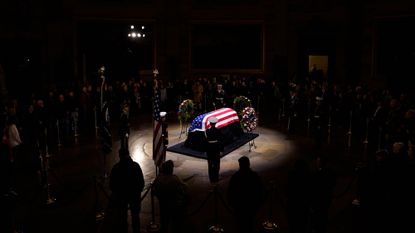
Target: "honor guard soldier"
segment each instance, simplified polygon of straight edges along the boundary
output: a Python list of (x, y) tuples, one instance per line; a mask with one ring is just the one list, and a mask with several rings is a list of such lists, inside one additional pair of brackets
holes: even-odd
[(208, 129), (206, 131), (207, 146), (206, 150), (208, 163), (208, 167), (209, 179), (211, 183), (217, 183), (219, 180), (220, 160), (222, 152), (223, 154), (224, 147), (222, 141), (222, 135), (219, 129), (216, 128), (216, 124), (218, 120), (216, 117), (211, 117), (210, 116), (209, 121), (211, 127)]
[(166, 112), (160, 112), (160, 115), (162, 123), (162, 132), (163, 150), (163, 161), (165, 161), (166, 155), (166, 150), (169, 142), (168, 141), (168, 125), (166, 121)]

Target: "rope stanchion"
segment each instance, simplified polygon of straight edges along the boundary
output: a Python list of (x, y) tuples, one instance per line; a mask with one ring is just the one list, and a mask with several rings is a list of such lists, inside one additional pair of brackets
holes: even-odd
[(62, 145), (61, 141), (60, 128), (59, 120), (56, 120), (57, 134), (58, 147), (61, 147)]
[(153, 182), (151, 182), (150, 185), (149, 189), (146, 192), (142, 199), (142, 201), (147, 194), (149, 190), (150, 192), (151, 190), (151, 195), (150, 193), (151, 199), (151, 220), (148, 226), (147, 227), (147, 231), (150, 232), (155, 232), (155, 233), (160, 231), (160, 225), (156, 223), (155, 218), (155, 212), (154, 195), (152, 190), (153, 188)]
[[(44, 133), (45, 149), (45, 156), (46, 158), (50, 158), (51, 156), (51, 154), (49, 154), (48, 143), (48, 132), (47, 128), (44, 129)], [(47, 167), (45, 168), (49, 169), (49, 163), (47, 163)]]
[(78, 122), (79, 118), (78, 120), (79, 114), (78, 109), (76, 109), (76, 110), (73, 114), (73, 124), (74, 136), (74, 140), (77, 145), (78, 141), (78, 138), (80, 135), (78, 131), (79, 130), (78, 127)]
[(270, 183), (271, 189), (270, 196), (269, 194), (270, 200), (270, 202), (268, 206), (268, 214), (267, 218), (262, 224), (262, 230), (264, 233), (269, 232), (276, 232), (278, 228), (277, 224), (276, 223), (272, 221), (273, 217), (273, 213), (272, 208), (273, 206), (275, 193), (276, 185), (274, 181), (271, 181)]
[(190, 212), (185, 215), (190, 216), (194, 215), (200, 211), (210, 199), (213, 195), (214, 207), (213, 213), (214, 215), (214, 224), (213, 224), (208, 228), (208, 232), (215, 233), (224, 232), (224, 230), (219, 223), (219, 214), (218, 205), (219, 199), (222, 203), (226, 210), (227, 209), (229, 213), (233, 214), (233, 212), (229, 206), (227, 204), (222, 196), (219, 191), (218, 185), (216, 184), (215, 183), (213, 188), (202, 202), (195, 210)]
[(224, 232), (224, 230), (221, 226), (219, 222), (218, 202), (219, 195), (220, 195), (218, 191), (218, 185), (216, 184), (214, 184), (213, 192), (214, 200), (214, 224), (209, 227), (209, 232), (214, 233)]
[(351, 149), (352, 139), (352, 120), (353, 112), (351, 109), (349, 116), (350, 117), (349, 122), (349, 129), (347, 133), (348, 138), (347, 141), (347, 149), (349, 153)]
[(329, 106), (328, 119), (328, 124), (327, 139), (327, 143), (330, 144), (331, 142), (331, 131), (332, 123), (331, 116), (332, 108), (333, 107)]
[(210, 191), (206, 197), (202, 202), (200, 206), (193, 211), (187, 214), (187, 216), (191, 216), (194, 215), (200, 211), (204, 206), (210, 198), (210, 197), (213, 193), (213, 191)]
[[(96, 177), (95, 176), (93, 177), (94, 183), (95, 201), (95, 205), (94, 203), (96, 213), (95, 215), (95, 219), (97, 222), (103, 220), (105, 216), (105, 212), (103, 210), (102, 206), (100, 205), (98, 193), (98, 182)], [(103, 193), (106, 195), (106, 192)], [(107, 198), (109, 199), (109, 195)]]
[(307, 136), (310, 136), (310, 130), (311, 120), (310, 116), (311, 112), (311, 106), (310, 101), (308, 101), (307, 106), (307, 121), (306, 119), (307, 125)]
[(94, 116), (95, 132), (95, 136), (98, 137), (99, 133), (98, 121), (97, 116), (97, 107), (95, 106), (93, 110), (94, 110)]
[(40, 159), (41, 165), (41, 169), (43, 176), (43, 186), (45, 190), (46, 196), (45, 204), (47, 205), (51, 205), (55, 203), (56, 202), (56, 198), (53, 197), (50, 192), (50, 186), (48, 177), (48, 169), (49, 165), (48, 162), (48, 158), (45, 154), (43, 157), (41, 153), (39, 157)]
[(367, 161), (368, 147), (368, 143), (369, 143), (368, 139), (369, 131), (369, 124), (370, 120), (369, 117), (367, 117), (366, 122), (366, 127), (365, 140), (363, 142), (364, 149), (363, 154), (363, 161)]

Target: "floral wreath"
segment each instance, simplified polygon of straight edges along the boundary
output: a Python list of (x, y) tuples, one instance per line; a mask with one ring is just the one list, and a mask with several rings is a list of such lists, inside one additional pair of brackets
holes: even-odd
[(243, 128), (244, 129), (248, 132), (250, 132), (256, 129), (257, 125), (257, 117), (254, 108), (250, 107), (247, 107), (243, 109), (242, 114), (241, 124)]
[(240, 119), (241, 119), (243, 114), (243, 110), (247, 107), (251, 107), (251, 102), (247, 97), (243, 96), (238, 96), (237, 98), (236, 96), (233, 102), (233, 105), (234, 109), (237, 113)]
[(190, 121), (193, 116), (194, 112), (194, 104), (192, 100), (189, 99), (185, 99), (179, 106), (178, 115), (179, 121), (185, 123)]

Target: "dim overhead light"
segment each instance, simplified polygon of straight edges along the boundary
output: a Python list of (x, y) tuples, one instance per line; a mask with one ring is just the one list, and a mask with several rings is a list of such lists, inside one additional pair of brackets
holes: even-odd
[(130, 29), (134, 29), (135, 28), (133, 24), (132, 26), (131, 24)]

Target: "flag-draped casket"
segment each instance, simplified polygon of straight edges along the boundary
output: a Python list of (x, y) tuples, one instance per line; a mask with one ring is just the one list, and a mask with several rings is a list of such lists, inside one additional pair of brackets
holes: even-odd
[(231, 143), (241, 136), (243, 135), (243, 133), (237, 113), (233, 109), (229, 108), (220, 108), (220, 109), (210, 112), (202, 114), (196, 117), (192, 122), (188, 130), (188, 135), (184, 146), (189, 147), (195, 150), (204, 151), (207, 144), (205, 135), (205, 131), (211, 127), (209, 120), (210, 117), (215, 117), (219, 120), (217, 121), (216, 126), (221, 132), (223, 136), (223, 142), (224, 146), (225, 146)]

